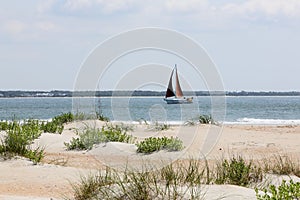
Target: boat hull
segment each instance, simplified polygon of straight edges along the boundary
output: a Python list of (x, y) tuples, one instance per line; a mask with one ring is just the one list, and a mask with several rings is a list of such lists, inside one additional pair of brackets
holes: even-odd
[(192, 99), (194, 98), (164, 98), (164, 101), (168, 102), (166, 103), (169, 104), (189, 104), (193, 102)]

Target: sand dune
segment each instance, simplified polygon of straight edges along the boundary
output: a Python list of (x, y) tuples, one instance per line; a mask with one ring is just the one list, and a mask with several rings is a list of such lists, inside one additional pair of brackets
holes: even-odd
[[(258, 160), (272, 156), (275, 154), (288, 154), (296, 159), (300, 159), (300, 126), (257, 126), (227, 125), (223, 127), (206, 125), (200, 125), (191, 127), (173, 126), (168, 131), (154, 131), (145, 125), (135, 125), (134, 130), (131, 134), (141, 140), (147, 137), (172, 136), (180, 138), (184, 142), (185, 148), (182, 152), (168, 152), (162, 151), (148, 155), (136, 154), (136, 145), (112, 142), (96, 145), (91, 151), (66, 151), (64, 142), (69, 142), (72, 137), (77, 137), (75, 129), (81, 129), (88, 125), (101, 127), (104, 122), (94, 121), (87, 121), (68, 124), (61, 135), (55, 134), (44, 133), (40, 138), (36, 140), (33, 146), (45, 146), (46, 156), (42, 163), (34, 165), (29, 161), (22, 158), (0, 161), (0, 199), (18, 199), (22, 200), (31, 199), (61, 199), (65, 196), (72, 197), (72, 192), (71, 183), (78, 181), (82, 175), (87, 175), (102, 169), (107, 165), (114, 168), (121, 168), (129, 164), (130, 167), (138, 169), (141, 164), (149, 162), (156, 167), (161, 167), (176, 160), (195, 158), (201, 159), (205, 156), (210, 161), (230, 155), (237, 154), (250, 159)], [(205, 199), (216, 199), (221, 197), (225, 199), (256, 199), (254, 190), (247, 188), (229, 185), (211, 185), (206, 187)], [(283, 177), (273, 176), (268, 176), (272, 183), (278, 184)], [(298, 177), (293, 178), (299, 181)]]

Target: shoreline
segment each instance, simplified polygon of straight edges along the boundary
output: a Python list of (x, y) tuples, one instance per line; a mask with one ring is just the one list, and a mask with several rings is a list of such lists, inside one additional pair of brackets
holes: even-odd
[[(247, 118), (240, 118), (242, 119), (237, 119), (237, 121), (230, 121), (218, 122), (217, 120), (215, 125), (222, 126), (228, 126), (232, 125), (243, 126), (300, 126), (300, 119), (269, 119)], [(135, 125), (152, 125), (156, 123), (161, 124), (166, 124), (172, 126), (190, 126), (186, 124), (189, 121), (149, 121), (142, 119), (139, 120), (123, 121), (118, 120), (114, 120), (108, 121), (114, 123), (119, 123)], [(15, 121), (23, 122), (27, 120), (37, 120), (43, 122), (51, 122), (53, 118), (43, 119), (27, 118), (29, 119), (18, 119)], [(0, 119), (0, 122), (12, 122), (15, 120)], [(199, 125), (201, 124), (197, 122), (197, 120), (196, 119), (194, 122)]]

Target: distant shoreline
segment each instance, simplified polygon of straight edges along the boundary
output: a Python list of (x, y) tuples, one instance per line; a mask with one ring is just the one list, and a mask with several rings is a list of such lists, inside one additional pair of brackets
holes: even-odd
[[(0, 98), (5, 98), (28, 97), (161, 97), (165, 95), (165, 91), (143, 91), (139, 90), (131, 91), (90, 91), (66, 91), (62, 90), (44, 91), (16, 91), (10, 90), (12, 91), (0, 91)], [(225, 91), (227, 92), (219, 91), (211, 91), (213, 92), (205, 91), (184, 91), (185, 96), (243, 96), (300, 96), (300, 92), (296, 91), (282, 92), (267, 91), (269, 92), (260, 91), (262, 92), (244, 91)]]

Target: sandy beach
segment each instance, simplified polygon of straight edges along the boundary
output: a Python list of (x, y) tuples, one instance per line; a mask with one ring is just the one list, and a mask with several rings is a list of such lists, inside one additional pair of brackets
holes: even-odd
[[(87, 121), (83, 122), (74, 122), (66, 125), (62, 134), (57, 134), (43, 133), (39, 139), (35, 140), (33, 146), (40, 146), (45, 147), (46, 155), (42, 162), (36, 165), (26, 159), (17, 157), (10, 160), (0, 160), (0, 199), (18, 199), (22, 200), (31, 199), (62, 199), (66, 197), (72, 198), (72, 189), (71, 184), (79, 181), (81, 176), (88, 175), (103, 169), (107, 166), (117, 169), (121, 169), (126, 165), (130, 167), (139, 169), (139, 167), (148, 162), (157, 167), (162, 167), (168, 163), (180, 160), (186, 160), (191, 158), (200, 159), (206, 158), (209, 162), (213, 162), (218, 159), (234, 155), (240, 155), (247, 159), (259, 162), (264, 159), (269, 158), (275, 155), (287, 155), (293, 158), (295, 161), (300, 160), (300, 126), (292, 125), (226, 125), (222, 126), (208, 125), (184, 126), (171, 126), (170, 129), (163, 131), (155, 131), (150, 129), (149, 126), (137, 124), (133, 125), (133, 131), (128, 133), (137, 138), (138, 141), (148, 137), (172, 136), (177, 137), (183, 141), (185, 149), (179, 152), (168, 152), (162, 151), (148, 155), (138, 154), (135, 152), (137, 147), (133, 144), (129, 144), (112, 142), (96, 145), (91, 151), (67, 151), (64, 142), (68, 142), (74, 137), (78, 137), (75, 130), (79, 130), (87, 125), (100, 127), (105, 123), (98, 121)], [(216, 199), (222, 197), (225, 199), (256, 199), (255, 193), (254, 189), (230, 185), (205, 185), (205, 194), (204, 199)], [(288, 176), (275, 176), (271, 176), (272, 182), (279, 184), (281, 179), (289, 179)], [(299, 177), (291, 177), (299, 182)]]

